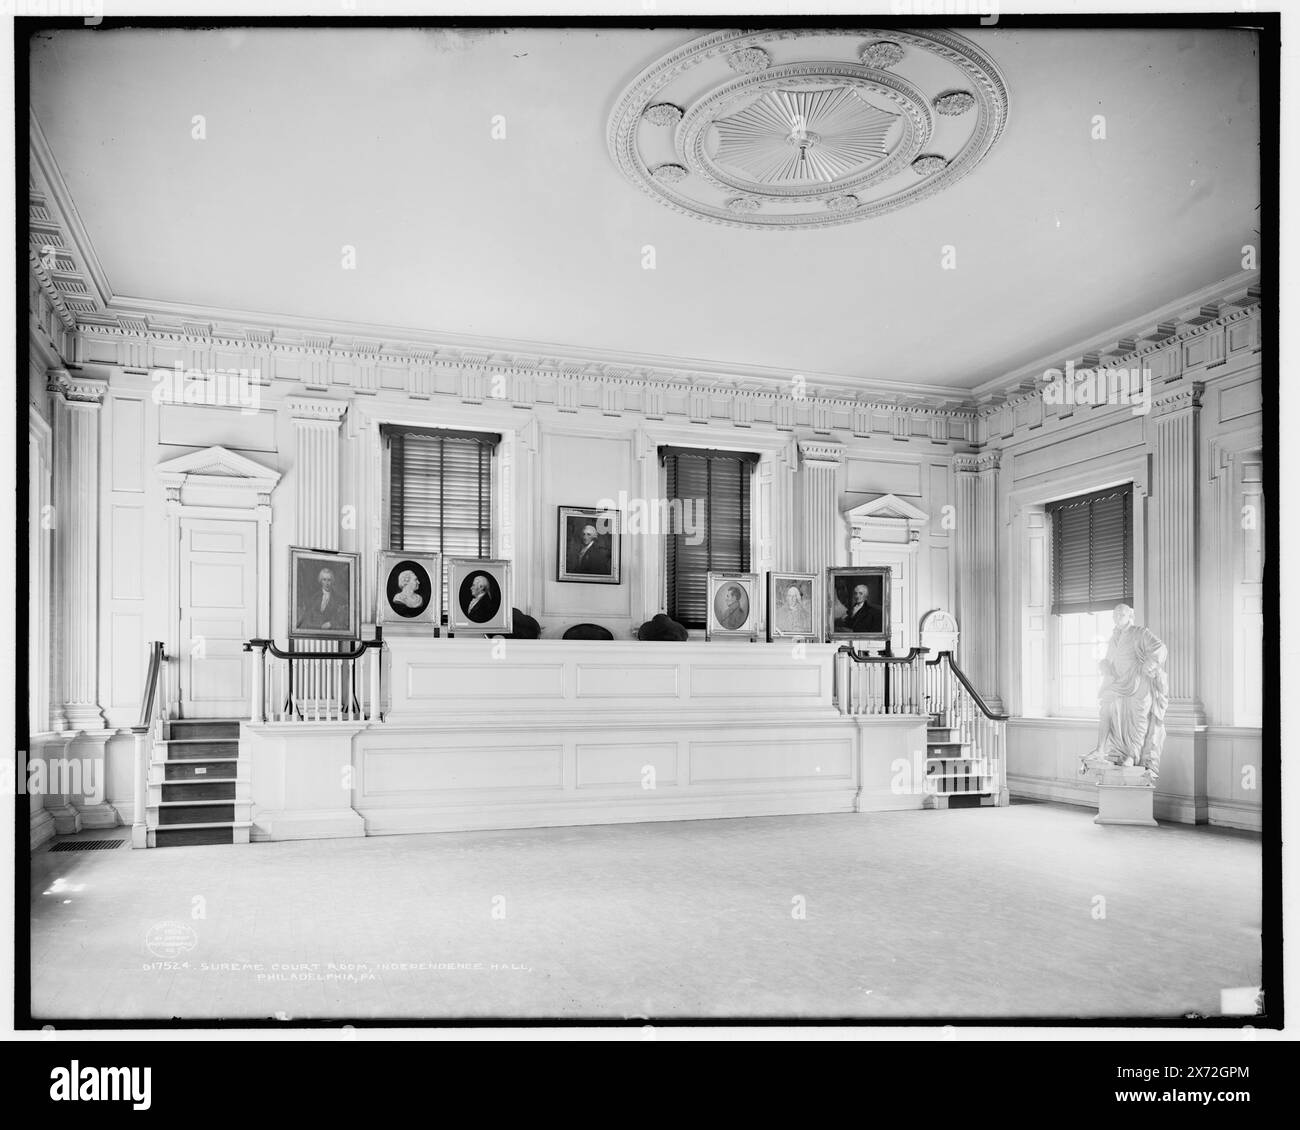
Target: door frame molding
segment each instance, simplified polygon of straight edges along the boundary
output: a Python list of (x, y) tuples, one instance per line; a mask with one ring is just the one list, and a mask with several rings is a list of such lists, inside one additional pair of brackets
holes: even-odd
[[(168, 656), (177, 656), (180, 645), (181, 612), (180, 605), (180, 579), (182, 524), (185, 519), (208, 519), (256, 523), (256, 619), (258, 636), (270, 638), (270, 553), (271, 495), (282, 476), (280, 472), (218, 445), (157, 464), (155, 471), (164, 488), (164, 510), (167, 524)], [(177, 702), (181, 699), (173, 680), (172, 692)]]
[[(850, 560), (853, 565), (889, 565), (894, 572), (891, 585), (891, 618), (898, 627), (891, 626), (891, 644), (896, 654), (903, 654), (919, 640), (919, 596), (923, 558), (919, 553), (921, 528), (929, 522), (929, 514), (896, 495), (887, 494), (843, 512), (843, 517), (850, 529)], [(900, 583), (903, 591), (904, 600), (896, 600)]]

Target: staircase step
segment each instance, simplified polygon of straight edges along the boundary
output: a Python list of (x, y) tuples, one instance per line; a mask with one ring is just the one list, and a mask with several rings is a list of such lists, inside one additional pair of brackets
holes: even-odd
[(231, 779), (237, 774), (238, 758), (195, 758), (172, 760), (157, 762), (163, 767), (164, 783), (196, 779), (200, 780)]
[(177, 828), (160, 827), (154, 830), (154, 846), (158, 847), (215, 844), (233, 844), (235, 840), (235, 832), (232, 824), (221, 825)]
[(166, 760), (179, 760), (225, 758), (238, 754), (239, 743), (237, 739), (171, 739), (164, 743)]
[(199, 780), (164, 783), (161, 787), (161, 802), (186, 802), (204, 800), (227, 800), (234, 802), (237, 783), (234, 779), (221, 779), (207, 780)]
[(176, 719), (168, 723), (168, 734), (170, 738), (177, 739), (193, 738), (198, 739), (238, 739), (240, 723), (238, 719)]
[(165, 801), (158, 806), (158, 827), (179, 824), (206, 824), (233, 821), (235, 801), (203, 801), (185, 802)]

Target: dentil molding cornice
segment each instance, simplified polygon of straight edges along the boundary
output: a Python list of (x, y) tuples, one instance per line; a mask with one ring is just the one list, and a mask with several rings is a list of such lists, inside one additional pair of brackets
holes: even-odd
[(60, 396), (70, 404), (90, 405), (97, 407), (101, 406), (108, 389), (108, 381), (102, 378), (80, 374), (74, 375), (65, 370), (51, 370), (47, 377), (46, 390)]
[(987, 416), (1003, 408), (1038, 397), (1049, 382), (1048, 370), (1066, 371), (1067, 363), (1075, 368), (1144, 368), (1144, 360), (1167, 348), (1201, 336), (1222, 331), (1225, 327), (1256, 315), (1261, 310), (1262, 294), (1258, 271), (1242, 271), (1113, 329), (1104, 337), (1093, 338), (1032, 363), (976, 388), (972, 395), (980, 416)]
[(1205, 382), (1194, 381), (1172, 393), (1153, 400), (1151, 407), (1151, 416), (1156, 417), (1165, 416), (1182, 411), (1201, 408)]
[(999, 470), (1001, 463), (1001, 453), (998, 449), (974, 453), (959, 453), (953, 456), (952, 465), (953, 472), (968, 473), (974, 473)]
[(328, 423), (337, 424), (347, 411), (348, 403), (341, 400), (294, 397), (287, 400), (286, 404), (291, 418), (297, 421)]
[(800, 460), (803, 465), (834, 467), (842, 463), (845, 456), (845, 445), (838, 443), (799, 439), (798, 444)]

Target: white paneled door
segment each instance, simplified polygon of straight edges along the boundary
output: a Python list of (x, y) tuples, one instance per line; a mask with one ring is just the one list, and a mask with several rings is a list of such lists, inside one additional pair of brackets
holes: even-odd
[(249, 657), (242, 649), (242, 644), (257, 635), (257, 525), (255, 521), (181, 518), (179, 669), (181, 710), (184, 717), (241, 717), (247, 712), (249, 693)]

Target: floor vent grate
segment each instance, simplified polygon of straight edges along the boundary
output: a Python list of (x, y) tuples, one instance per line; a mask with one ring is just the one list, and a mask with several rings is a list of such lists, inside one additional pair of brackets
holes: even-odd
[(53, 852), (62, 851), (85, 851), (106, 850), (118, 847), (126, 843), (126, 839), (98, 839), (76, 842), (62, 842), (51, 845), (49, 850)]

